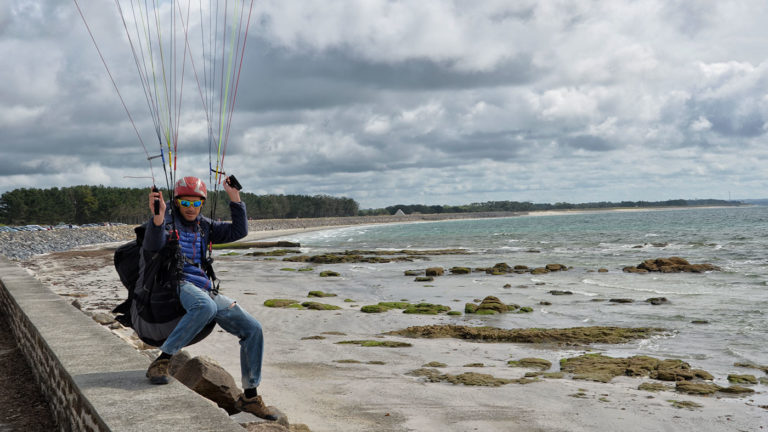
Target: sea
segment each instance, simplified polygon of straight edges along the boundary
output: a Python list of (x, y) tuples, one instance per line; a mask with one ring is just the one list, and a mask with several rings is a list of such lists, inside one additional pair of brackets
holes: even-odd
[[(461, 311), (464, 304), (493, 294), (505, 302), (534, 307), (534, 313), (451, 317), (452, 323), (468, 325), (487, 325), (504, 328), (538, 327), (551, 328), (589, 326), (659, 327), (667, 330), (654, 338), (618, 345), (595, 346), (595, 350), (611, 356), (651, 355), (655, 357), (680, 359), (716, 375), (716, 383), (727, 386), (726, 375), (733, 373), (767, 376), (762, 371), (733, 366), (737, 363), (768, 364), (768, 206), (739, 207), (526, 214), (516, 217), (355, 226), (293, 235), (290, 239), (301, 243), (303, 252), (313, 254), (355, 249), (370, 250), (393, 250), (466, 249), (470, 254), (433, 256), (426, 262), (345, 265), (341, 273), (357, 281), (354, 286), (361, 294), (374, 292), (381, 301), (408, 299), (449, 305)], [(570, 270), (534, 276), (530, 274), (494, 276), (482, 273), (443, 276), (426, 285), (403, 275), (404, 270), (440, 266), (490, 267), (500, 262), (537, 268), (552, 263), (567, 265)], [(679, 256), (693, 263), (710, 263), (722, 270), (703, 273), (633, 274), (621, 271), (626, 266), (636, 266), (646, 259)], [(653, 306), (645, 300), (664, 296), (668, 303)], [(551, 290), (570, 291), (570, 295), (552, 295)], [(618, 298), (634, 300), (630, 303), (609, 302)], [(768, 387), (760, 385), (753, 387), (765, 394)]]

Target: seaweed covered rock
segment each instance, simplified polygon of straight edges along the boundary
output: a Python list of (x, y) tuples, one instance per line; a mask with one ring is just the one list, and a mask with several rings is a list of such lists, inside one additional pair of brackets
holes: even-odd
[(753, 375), (746, 374), (742, 375), (738, 374), (729, 374), (727, 377), (728, 381), (735, 384), (757, 384), (758, 382), (757, 378)]
[(315, 302), (304, 302), (300, 305), (303, 307), (312, 310), (337, 310), (341, 309), (339, 306), (321, 303)]
[(452, 267), (450, 270), (451, 274), (469, 274), (471, 273), (471, 269), (467, 267), (463, 267), (455, 266), (457, 267)]
[(301, 307), (300, 302), (296, 300), (288, 299), (269, 299), (264, 302), (264, 305), (268, 307), (279, 308), (283, 308), (290, 307), (294, 308)]
[(338, 295), (336, 294), (330, 293), (326, 293), (322, 291), (309, 291), (308, 296), (309, 297), (335, 297)]
[(499, 378), (493, 376), (489, 374), (483, 374), (472, 372), (466, 372), (458, 375), (446, 374), (441, 374), (439, 370), (431, 368), (419, 368), (406, 374), (418, 377), (424, 377), (427, 382), (447, 382), (455, 385), (462, 384), (469, 386), (484, 386), (495, 387), (516, 382), (521, 382), (520, 380)]
[(549, 369), (553, 364), (549, 361), (544, 359), (538, 358), (524, 358), (517, 360), (511, 360), (507, 362), (510, 367), (516, 367), (538, 369), (542, 371)]
[(425, 303), (420, 303), (418, 304), (410, 305), (405, 308), (403, 312), (407, 314), (417, 314), (436, 315), (442, 312), (447, 312), (451, 310), (451, 308), (447, 306), (437, 304)]
[(710, 383), (697, 382), (683, 381), (678, 381), (676, 384), (675, 390), (682, 393), (698, 395), (708, 395), (713, 394), (722, 388), (716, 384)]
[(399, 330), (388, 332), (387, 334), (418, 338), (454, 338), (480, 342), (509, 343), (547, 343), (578, 344), (601, 343), (612, 344), (623, 343), (633, 340), (646, 338), (664, 331), (664, 329), (643, 327), (639, 328), (611, 327), (601, 326), (546, 329), (539, 328), (523, 329), (504, 329), (492, 327), (475, 327), (449, 324), (439, 325), (414, 326)]
[(490, 274), (499, 275), (503, 274), (510, 273), (513, 271), (512, 269), (508, 264), (504, 263), (498, 263), (493, 266), (493, 267), (489, 269), (485, 269), (486, 273)]
[(465, 306), (465, 313), (486, 315), (504, 313), (512, 311), (520, 307), (516, 305), (508, 305), (501, 302), (501, 300), (494, 296), (486, 296), (479, 305), (468, 303)]
[(682, 272), (697, 273), (701, 273), (709, 271), (720, 271), (719, 267), (709, 264), (692, 264), (680, 257), (671, 257), (667, 258), (663, 258), (649, 259), (644, 261), (635, 267), (625, 267), (622, 271), (633, 273), (657, 272), (666, 273), (677, 273)]
[(431, 276), (433, 277), (440, 276), (444, 275), (444, 269), (441, 267), (430, 267), (425, 270), (426, 277), (427, 276)]
[(627, 358), (617, 358), (596, 354), (584, 354), (584, 355), (571, 358), (562, 359), (560, 363), (562, 371), (574, 374), (574, 379), (582, 379), (603, 382), (607, 382), (617, 376), (647, 376), (651, 378), (666, 381), (690, 381), (696, 378), (712, 380), (712, 375), (705, 371), (691, 368), (689, 364), (679, 360), (669, 359), (663, 360), (647, 356), (635, 356)]

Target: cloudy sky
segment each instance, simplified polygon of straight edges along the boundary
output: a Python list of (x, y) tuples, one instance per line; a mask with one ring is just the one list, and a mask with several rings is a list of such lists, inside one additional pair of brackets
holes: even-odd
[[(364, 209), (403, 203), (458, 204), (496, 200), (571, 202), (705, 198), (768, 198), (768, 3), (762, 0), (460, 1), (332, 0), (308, 1), (256, 0), (224, 165), (250, 192), (345, 196), (357, 200)], [(0, 193), (20, 187), (47, 187), (85, 184), (148, 187), (152, 180), (125, 178), (150, 175), (146, 156), (72, 1), (9, 0), (0, 5)], [(131, 53), (113, 0), (78, 0), (150, 153), (159, 152)], [(197, 88), (186, 88), (179, 132), (179, 173), (207, 177), (209, 152)]]

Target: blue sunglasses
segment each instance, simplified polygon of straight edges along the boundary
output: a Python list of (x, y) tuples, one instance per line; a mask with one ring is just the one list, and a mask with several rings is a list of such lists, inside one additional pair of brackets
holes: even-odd
[(177, 199), (178, 204), (183, 207), (192, 207), (197, 208), (203, 205), (204, 201), (202, 200), (196, 200), (194, 201)]

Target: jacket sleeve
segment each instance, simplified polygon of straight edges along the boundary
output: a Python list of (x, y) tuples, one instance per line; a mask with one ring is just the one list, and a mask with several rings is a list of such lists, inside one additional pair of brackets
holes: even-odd
[(215, 244), (220, 243), (226, 243), (233, 242), (242, 238), (248, 234), (248, 225), (246, 213), (246, 208), (243, 202), (236, 203), (232, 202), (229, 203), (232, 222), (226, 222), (214, 221), (211, 228), (210, 241)]
[(167, 212), (165, 219), (164, 224), (160, 226), (156, 226), (151, 218), (146, 224), (146, 228), (142, 245), (145, 250), (154, 252), (163, 248), (167, 241), (168, 234), (165, 226), (169, 221), (170, 216)]

